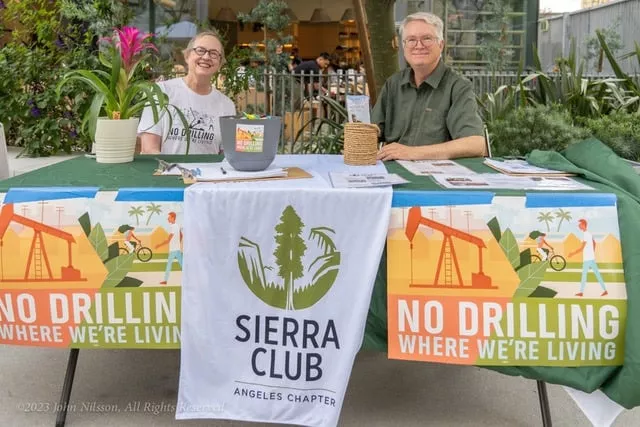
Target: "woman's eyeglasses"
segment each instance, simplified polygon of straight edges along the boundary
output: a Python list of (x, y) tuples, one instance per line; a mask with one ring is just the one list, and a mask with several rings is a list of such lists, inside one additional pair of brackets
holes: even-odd
[(218, 50), (214, 49), (208, 50), (203, 47), (196, 47), (191, 49), (200, 57), (204, 57), (208, 52), (210, 58), (216, 60), (220, 60), (221, 56), (221, 54)]

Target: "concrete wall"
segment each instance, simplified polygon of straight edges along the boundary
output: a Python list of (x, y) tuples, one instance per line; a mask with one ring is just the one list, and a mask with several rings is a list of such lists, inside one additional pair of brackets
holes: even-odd
[[(617, 31), (620, 35), (624, 46), (618, 53), (619, 56), (635, 49), (634, 42), (640, 43), (640, 26), (638, 22), (640, 15), (640, 0), (619, 0), (600, 6), (565, 14), (561, 16), (547, 19), (548, 24), (543, 23), (544, 19), (539, 19), (538, 47), (542, 65), (544, 70), (549, 71), (553, 69), (556, 58), (568, 56), (571, 45), (571, 39), (575, 40), (578, 58), (585, 58), (587, 54), (586, 42), (590, 37), (595, 36), (595, 30), (612, 27), (617, 23)], [(640, 69), (636, 58), (617, 61), (626, 73), (639, 73)], [(605, 59), (602, 74), (613, 74), (609, 63)], [(585, 69), (589, 73), (596, 73), (594, 61), (591, 61)], [(548, 30), (542, 31), (546, 25)]]

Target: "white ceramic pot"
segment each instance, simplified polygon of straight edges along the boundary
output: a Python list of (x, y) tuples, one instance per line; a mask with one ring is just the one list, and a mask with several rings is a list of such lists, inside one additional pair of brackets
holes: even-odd
[(133, 161), (134, 156), (139, 118), (134, 118), (123, 120), (113, 120), (105, 118), (99, 118), (97, 122), (95, 138), (95, 147), (96, 161), (99, 163), (125, 163)]

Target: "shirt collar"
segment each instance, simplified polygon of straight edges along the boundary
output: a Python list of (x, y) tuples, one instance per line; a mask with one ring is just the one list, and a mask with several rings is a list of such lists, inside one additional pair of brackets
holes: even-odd
[[(434, 89), (438, 87), (446, 71), (446, 67), (442, 59), (441, 59), (438, 64), (434, 70), (424, 81), (425, 82)], [(410, 66), (406, 68), (404, 73), (402, 77), (402, 84), (409, 84), (416, 88), (414, 78), (414, 74), (412, 69)]]

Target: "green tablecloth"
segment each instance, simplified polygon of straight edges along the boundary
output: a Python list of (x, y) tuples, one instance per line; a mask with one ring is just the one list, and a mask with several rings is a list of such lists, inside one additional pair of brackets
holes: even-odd
[[(628, 311), (629, 315), (626, 333), (625, 366), (621, 367), (552, 368), (548, 367), (501, 367), (489, 368), (504, 373), (566, 385), (585, 391), (591, 391), (600, 388), (615, 401), (628, 408), (640, 405), (640, 324), (635, 307), (640, 301), (640, 245), (634, 235), (640, 225), (640, 178), (629, 165), (624, 162), (599, 141), (590, 140), (572, 146), (564, 153), (534, 152), (530, 157), (531, 162), (540, 166), (553, 167), (577, 173), (598, 191), (616, 193), (619, 199), (618, 208), (628, 299)], [(113, 165), (97, 164), (94, 159), (82, 156), (0, 182), (0, 192), (17, 187), (84, 186), (97, 187), (104, 191), (128, 187), (185, 187), (180, 180), (169, 177), (158, 177), (151, 175), (158, 163), (153, 156), (139, 156), (134, 163)], [(387, 342), (386, 254), (383, 254), (371, 303), (364, 343), (364, 348), (386, 351)], [(410, 179), (411, 183), (395, 187), (394, 190), (442, 190), (429, 177), (415, 177), (399, 165), (391, 162), (386, 165), (388, 170)], [(195, 162), (220, 161), (222, 156), (195, 156), (157, 156), (171, 162)], [(495, 172), (482, 164), (482, 159), (461, 159), (460, 163), (478, 172)], [(524, 191), (497, 191), (497, 195), (523, 195)]]

